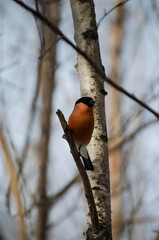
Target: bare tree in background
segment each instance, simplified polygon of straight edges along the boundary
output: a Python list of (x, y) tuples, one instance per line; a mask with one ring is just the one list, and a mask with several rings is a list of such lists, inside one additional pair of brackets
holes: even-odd
[[(123, 157), (122, 148), (120, 147), (110, 152), (111, 178), (112, 198), (112, 221), (113, 239), (116, 240), (120, 236), (122, 225), (122, 171)], [(123, 35), (124, 11), (124, 6), (116, 9), (116, 14), (115, 19), (110, 27), (110, 38), (109, 43), (110, 41), (111, 56), (110, 77), (116, 82), (120, 85), (122, 84), (120, 73), (120, 56), (122, 44)], [(110, 139), (114, 137), (116, 138), (119, 131), (119, 128), (122, 124), (122, 115), (120, 103), (120, 93), (114, 89), (110, 89), (111, 93), (111, 103), (110, 114), (111, 134)]]
[[(39, 169), (39, 176), (37, 194), (39, 197), (39, 201), (40, 203), (38, 209), (37, 223), (36, 230), (37, 231), (36, 238), (38, 240), (42, 240), (46, 239), (47, 227), (47, 223), (49, 210), (49, 206), (47, 203), (48, 198), (47, 195), (47, 168), (49, 160), (49, 145), (51, 124), (52, 108), (52, 97), (54, 90), (54, 74), (56, 66), (56, 49), (57, 35), (51, 31), (45, 24), (42, 28), (43, 29), (42, 34), (41, 58), (39, 65), (39, 72), (38, 76), (41, 87), (42, 99), (41, 122), (41, 134), (39, 142), (39, 160), (38, 158), (40, 168)], [(49, 21), (53, 23), (57, 26), (59, 19), (59, 5), (60, 1), (57, 1), (47, 4), (41, 0), (41, 6), (43, 14), (47, 16)]]
[(19, 176), (18, 177), (16, 169), (17, 165), (15, 168), (16, 163), (15, 158), (12, 157), (10, 152), (9, 147), (6, 141), (5, 137), (3, 133), (2, 126), (0, 126), (0, 140), (4, 154), (5, 154), (5, 162), (8, 174), (10, 178), (9, 181), (10, 182), (9, 187), (9, 197), (11, 197), (15, 198), (17, 209), (17, 214), (19, 222), (19, 233), (17, 236), (19, 240), (22, 239), (27, 240), (27, 232), (25, 222), (24, 213), (24, 209), (22, 201), (22, 194)]

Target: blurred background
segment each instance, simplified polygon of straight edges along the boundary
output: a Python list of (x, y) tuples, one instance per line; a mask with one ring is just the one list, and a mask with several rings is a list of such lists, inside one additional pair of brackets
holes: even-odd
[[(11, 0), (0, 0), (0, 7), (0, 112), (0, 239), (29, 239), (80, 240), (85, 239), (82, 233), (86, 230), (85, 207), (85, 202), (82, 185), (75, 165), (66, 142), (62, 137), (63, 132), (56, 114), (57, 109), (61, 109), (67, 120), (73, 108), (75, 102), (80, 96), (80, 86), (75, 66), (77, 62), (77, 53), (58, 36), (53, 33), (38, 20)], [(106, 97), (106, 113), (109, 144), (112, 202), (113, 240), (159, 240), (159, 177), (159, 125), (157, 119), (150, 113), (120, 93), (105, 84), (105, 88), (108, 93)], [(159, 3), (155, 0), (147, 0), (143, 1), (133, 0), (128, 1), (123, 7), (117, 8), (104, 18), (105, 13), (115, 5), (118, 1), (102, 0), (95, 0), (96, 19), (98, 26), (99, 39), (102, 61), (107, 75), (130, 92), (148, 104), (157, 111), (159, 111), (159, 30)], [(74, 42), (74, 33), (72, 15), (69, 0), (39, 0), (38, 9), (52, 22), (61, 29), (66, 36)], [(36, 8), (35, 0), (25, 1), (31, 7)]]

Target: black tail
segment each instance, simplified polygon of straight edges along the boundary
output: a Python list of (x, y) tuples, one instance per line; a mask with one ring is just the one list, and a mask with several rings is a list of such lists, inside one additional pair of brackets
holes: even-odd
[(84, 165), (86, 170), (90, 170), (93, 171), (94, 169), (94, 168), (91, 161), (87, 150), (86, 145), (82, 144), (81, 144), (77, 146), (78, 148), (79, 153), (82, 158)]
[(93, 171), (94, 169), (93, 165), (90, 159), (89, 155), (88, 154), (88, 158), (83, 158), (85, 157), (81, 156), (86, 170), (90, 170)]

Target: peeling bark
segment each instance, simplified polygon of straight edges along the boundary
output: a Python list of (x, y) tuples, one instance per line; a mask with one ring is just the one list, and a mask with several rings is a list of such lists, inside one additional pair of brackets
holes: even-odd
[[(95, 126), (91, 142), (88, 148), (91, 159), (95, 168), (94, 172), (90, 173), (89, 176), (93, 191), (99, 219), (100, 223), (101, 229), (105, 229), (105, 234), (99, 239), (112, 239), (111, 230), (111, 216), (110, 193), (109, 166), (108, 155), (108, 145), (106, 125), (105, 108), (105, 99), (104, 82), (102, 78), (92, 66), (79, 54), (77, 56), (77, 68), (80, 82), (81, 92), (81, 96), (90, 96), (96, 101), (95, 106), (94, 114), (95, 118)], [(100, 70), (104, 73), (104, 69), (102, 65), (101, 61), (98, 38), (97, 29), (95, 18), (94, 5), (92, 0), (83, 1), (77, 0), (71, 0), (71, 4), (73, 16), (74, 25), (75, 33), (75, 39), (77, 46), (87, 54), (96, 64)], [(88, 232), (90, 231), (91, 225), (89, 213), (87, 215)]]

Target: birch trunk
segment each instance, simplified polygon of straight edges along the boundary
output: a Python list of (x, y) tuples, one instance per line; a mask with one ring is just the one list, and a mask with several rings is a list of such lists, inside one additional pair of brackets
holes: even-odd
[[(106, 125), (105, 106), (104, 82), (101, 77), (79, 53), (77, 56), (77, 68), (80, 82), (81, 92), (81, 96), (88, 96), (92, 97), (95, 101), (95, 108), (94, 112), (95, 120), (95, 126), (91, 142), (88, 149), (89, 153), (95, 169), (94, 172), (89, 173), (89, 176), (94, 196), (95, 201), (97, 208), (100, 225), (101, 229), (105, 229), (106, 233), (104, 237), (100, 238), (103, 240), (105, 239), (109, 240), (112, 239), (111, 230), (111, 215), (110, 192), (109, 167), (108, 154), (108, 145)], [(95, 16), (94, 8), (94, 4), (92, 0), (83, 1), (79, 0), (70, 0), (71, 4), (72, 11), (74, 24), (75, 34), (75, 39), (77, 46), (87, 54), (97, 65), (100, 70), (104, 71), (101, 61), (98, 38)], [(87, 215), (87, 222), (88, 226), (87, 233), (91, 228), (91, 223), (89, 213)]]

